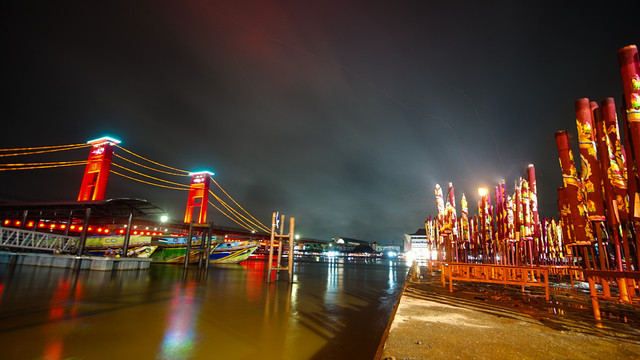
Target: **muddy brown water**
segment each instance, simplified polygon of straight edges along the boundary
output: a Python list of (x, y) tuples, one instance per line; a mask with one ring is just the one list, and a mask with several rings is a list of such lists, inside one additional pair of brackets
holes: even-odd
[(0, 265), (0, 358), (5, 359), (333, 359), (372, 359), (402, 289), (408, 269), (405, 263), (388, 260), (359, 260), (314, 258), (296, 262), (293, 285), (283, 280), (269, 284), (265, 282), (266, 262), (258, 260), (248, 261), (241, 264), (212, 266), (207, 272), (192, 268), (187, 271), (176, 265), (152, 265), (149, 270), (112, 272), (84, 271), (76, 272), (65, 269)]

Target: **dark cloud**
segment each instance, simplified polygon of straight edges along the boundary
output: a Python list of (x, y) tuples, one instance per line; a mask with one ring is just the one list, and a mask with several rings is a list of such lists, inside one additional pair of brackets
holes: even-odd
[[(324, 239), (334, 236), (351, 236), (379, 242), (400, 241), (402, 234), (415, 231), (435, 209), (433, 186), (454, 183), (458, 200), (465, 191), (473, 213), (478, 186), (491, 187), (504, 178), (511, 187), (530, 163), (536, 164), (542, 216), (557, 216), (555, 188), (561, 184), (553, 133), (564, 128), (575, 133), (573, 102), (582, 96), (598, 100), (622, 93), (615, 51), (638, 40), (633, 13), (615, 2), (594, 8), (583, 2), (538, 2), (524, 5), (518, 2), (332, 1), (299, 2), (281, 0), (273, 1), (120, 2), (17, 2), (3, 12), (6, 66), (2, 69), (5, 81), (3, 148), (78, 143), (107, 134), (122, 139), (124, 148), (171, 166), (186, 170), (212, 169), (221, 185), (252, 214), (267, 224), (274, 210), (296, 217), (301, 236)], [(74, 168), (28, 173), (0, 173), (0, 197), (27, 200), (74, 200), (83, 170)], [(182, 217), (186, 193), (152, 188), (113, 176), (106, 195), (145, 198)], [(234, 225), (213, 211), (210, 216), (219, 224)], [(72, 158), (81, 159), (87, 155), (78, 151)]]

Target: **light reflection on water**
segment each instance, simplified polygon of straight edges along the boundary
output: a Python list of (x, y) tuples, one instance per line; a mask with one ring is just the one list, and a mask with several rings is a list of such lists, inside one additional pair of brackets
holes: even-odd
[(61, 359), (74, 358), (97, 359), (209, 359), (214, 358), (237, 359), (323, 359), (327, 358), (372, 359), (405, 279), (407, 267), (396, 261), (336, 258), (326, 262), (321, 258), (299, 261), (295, 263), (293, 285), (286, 282), (286, 272), (282, 274), (282, 281), (265, 283), (266, 262), (256, 260), (237, 265), (212, 266), (207, 273), (194, 268), (184, 272), (180, 266), (154, 265), (149, 270), (106, 273), (93, 271), (73, 272), (69, 270), (0, 264), (0, 341), (3, 359)]
[(397, 277), (396, 268), (391, 260), (389, 260), (388, 263), (389, 267), (388, 282), (388, 290), (395, 289), (396, 287), (396, 279)]
[(168, 320), (165, 326), (166, 330), (163, 339), (159, 359), (184, 359), (192, 356), (194, 345), (194, 328), (197, 323), (197, 314), (199, 309), (199, 305), (195, 299), (195, 292), (196, 282), (189, 281), (185, 284), (178, 283), (174, 285), (173, 296), (170, 301), (169, 313)]

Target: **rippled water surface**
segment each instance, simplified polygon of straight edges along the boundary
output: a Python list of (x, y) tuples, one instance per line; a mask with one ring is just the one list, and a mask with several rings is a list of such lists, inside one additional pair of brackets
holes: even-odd
[(0, 264), (0, 358), (9, 359), (372, 359), (404, 283), (407, 269), (406, 264), (388, 260), (354, 260), (338, 259), (330, 261), (319, 258), (295, 262), (294, 283), (289, 285), (283, 272), (281, 281), (265, 283), (266, 262), (259, 260), (247, 261), (241, 264), (211, 266), (207, 272), (192, 268), (186, 271), (176, 265), (152, 265), (150, 270), (110, 272), (88, 271), (75, 272), (65, 269)]

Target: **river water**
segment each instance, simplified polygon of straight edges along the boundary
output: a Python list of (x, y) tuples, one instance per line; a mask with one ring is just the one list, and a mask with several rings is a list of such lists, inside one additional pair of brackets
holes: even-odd
[(297, 260), (294, 267), (294, 281), (289, 285), (285, 271), (279, 281), (265, 283), (266, 261), (251, 260), (231, 265), (212, 265), (208, 271), (172, 265), (152, 265), (149, 270), (111, 272), (85, 271), (0, 264), (0, 359), (337, 359), (372, 359), (405, 281), (407, 270), (405, 263), (392, 260), (320, 258)]

